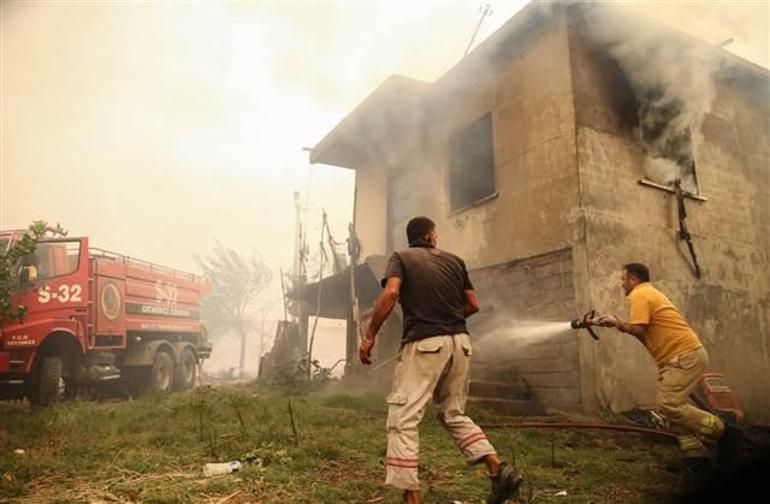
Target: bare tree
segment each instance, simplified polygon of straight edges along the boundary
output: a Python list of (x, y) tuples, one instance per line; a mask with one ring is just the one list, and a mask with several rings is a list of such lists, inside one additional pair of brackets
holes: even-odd
[(244, 371), (247, 333), (254, 324), (254, 314), (259, 311), (264, 315), (265, 310), (261, 309), (261, 294), (272, 282), (273, 272), (256, 252), (245, 258), (233, 250), (228, 249), (217, 243), (212, 255), (202, 258), (196, 255), (195, 260), (202, 269), (204, 277), (212, 288), (202, 302), (201, 315), (205, 321), (212, 338), (233, 331), (240, 339), (240, 351), (239, 368), (241, 376)]

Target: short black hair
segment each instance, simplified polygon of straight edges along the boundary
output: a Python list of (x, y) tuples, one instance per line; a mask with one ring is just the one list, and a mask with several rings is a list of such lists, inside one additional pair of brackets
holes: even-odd
[(629, 274), (634, 276), (643, 282), (650, 282), (650, 275), (649, 270), (647, 266), (641, 263), (628, 263), (623, 266), (624, 270)]
[(408, 243), (411, 244), (417, 241), (426, 238), (424, 237), (435, 229), (435, 224), (429, 217), (419, 216), (411, 219), (408, 223), (406, 229)]

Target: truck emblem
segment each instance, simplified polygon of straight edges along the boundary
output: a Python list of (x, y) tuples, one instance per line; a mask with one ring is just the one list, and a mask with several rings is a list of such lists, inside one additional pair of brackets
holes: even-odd
[(102, 311), (105, 317), (110, 320), (114, 320), (119, 316), (121, 308), (121, 297), (120, 292), (114, 282), (106, 282), (102, 288), (100, 300)]

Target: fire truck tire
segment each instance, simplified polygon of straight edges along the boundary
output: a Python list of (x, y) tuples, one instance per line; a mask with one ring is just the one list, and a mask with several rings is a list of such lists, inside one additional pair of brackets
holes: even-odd
[(62, 370), (63, 366), (62, 359), (58, 357), (47, 357), (42, 359), (39, 370), (38, 378), (32, 400), (33, 404), (40, 406), (48, 406), (58, 403), (63, 396), (64, 391), (63, 386)]
[(179, 359), (179, 361), (175, 367), (175, 388), (178, 390), (187, 390), (193, 388), (197, 379), (197, 360), (193, 351), (188, 347), (183, 350)]
[(174, 379), (174, 364), (172, 356), (164, 350), (161, 350), (156, 353), (151, 370), (151, 381), (150, 386), (155, 392), (164, 393), (170, 392), (172, 388)]

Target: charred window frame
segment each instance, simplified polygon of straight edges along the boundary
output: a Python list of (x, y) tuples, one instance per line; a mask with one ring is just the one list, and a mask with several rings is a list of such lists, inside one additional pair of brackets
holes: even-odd
[(693, 195), (699, 194), (692, 142), (692, 135), (689, 126), (679, 126), (677, 123), (684, 109), (684, 104), (680, 98), (668, 95), (660, 89), (637, 90), (636, 98), (639, 127), (639, 137), (646, 160), (645, 176), (647, 182), (657, 185), (671, 186), (673, 180), (680, 179), (682, 190)]
[(454, 135), (450, 140), (449, 175), (450, 211), (455, 212), (481, 202), (495, 195), (493, 128), (492, 117), (491, 113), (487, 113)]

